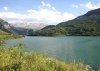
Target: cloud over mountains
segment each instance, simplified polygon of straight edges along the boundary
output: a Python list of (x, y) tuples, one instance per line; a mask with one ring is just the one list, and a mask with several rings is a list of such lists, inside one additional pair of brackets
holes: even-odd
[(3, 6), (4, 10), (3, 12), (0, 12), (0, 18), (2, 18), (6, 20), (11, 23), (15, 23), (18, 22), (16, 23), (21, 22), (21, 23), (24, 22), (30, 22), (28, 23), (36, 22), (40, 22), (49, 24), (53, 23), (51, 24), (57, 24), (57, 23), (65, 21), (70, 20), (76, 17), (71, 13), (67, 12), (63, 12), (63, 13), (59, 11), (54, 7), (50, 4), (48, 3), (43, 2), (45, 1), (41, 1), (41, 5), (39, 6), (37, 10), (33, 9), (30, 9), (26, 11), (26, 14), (19, 13), (11, 11), (8, 11), (8, 7), (4, 7)]

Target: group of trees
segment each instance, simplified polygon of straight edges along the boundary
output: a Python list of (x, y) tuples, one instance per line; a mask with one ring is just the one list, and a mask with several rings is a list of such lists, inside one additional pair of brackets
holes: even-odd
[(37, 31), (32, 34), (35, 36), (53, 36), (66, 35), (68, 33), (64, 28), (60, 27), (52, 27), (54, 28), (50, 28)]

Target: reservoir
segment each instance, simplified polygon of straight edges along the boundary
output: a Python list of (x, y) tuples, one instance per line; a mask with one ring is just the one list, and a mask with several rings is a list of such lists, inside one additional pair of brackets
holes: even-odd
[(80, 61), (91, 66), (96, 70), (100, 65), (100, 37), (98, 36), (74, 36), (58, 37), (35, 37), (27, 36), (24, 38), (9, 40), (6, 41), (7, 46), (12, 46), (18, 43), (20, 43), (20, 42), (25, 44), (25, 46), (24, 50), (27, 51), (33, 51), (45, 54), (51, 57), (53, 57), (59, 60), (60, 60), (64, 61), (68, 63), (73, 61), (74, 60), (78, 61), (78, 62)]

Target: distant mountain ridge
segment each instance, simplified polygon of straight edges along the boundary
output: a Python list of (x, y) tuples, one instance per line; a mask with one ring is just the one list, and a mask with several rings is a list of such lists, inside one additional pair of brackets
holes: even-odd
[(25, 23), (18, 24), (18, 23), (13, 25), (9, 24), (9, 23), (2, 19), (0, 19), (0, 30), (8, 33), (15, 34), (26, 35), (30, 35), (28, 34), (35, 32), (33, 31), (39, 30), (46, 26), (45, 24), (41, 23), (31, 24), (33, 23), (27, 23), (23, 24)]
[(44, 29), (37, 31), (33, 34), (36, 36), (37, 35), (47, 36), (51, 36), (66, 35), (77, 35), (92, 36), (100, 36), (100, 8), (97, 9), (89, 11), (85, 14), (76, 18), (72, 20), (67, 21), (59, 23), (59, 24), (52, 26), (48, 26), (44, 27)]
[(46, 26), (48, 26), (46, 24), (42, 23), (15, 23), (17, 24), (12, 24), (13, 27), (18, 28), (31, 29), (35, 30), (33, 31), (39, 30), (45, 27)]

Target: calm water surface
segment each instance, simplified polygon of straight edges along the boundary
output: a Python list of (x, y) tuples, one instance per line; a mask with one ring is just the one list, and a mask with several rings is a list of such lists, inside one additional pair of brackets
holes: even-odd
[(100, 65), (100, 37), (98, 36), (92, 37), (94, 36), (68, 36), (66, 37), (27, 37), (19, 39), (9, 40), (5, 43), (9, 46), (15, 45), (17, 43), (22, 42), (26, 45), (24, 49), (26, 51), (35, 51), (46, 54), (50, 56), (52, 56), (60, 60), (67, 61), (65, 62), (70, 62), (74, 60), (74, 59), (78, 61), (82, 61), (87, 64), (91, 65), (93, 68), (97, 69)]

